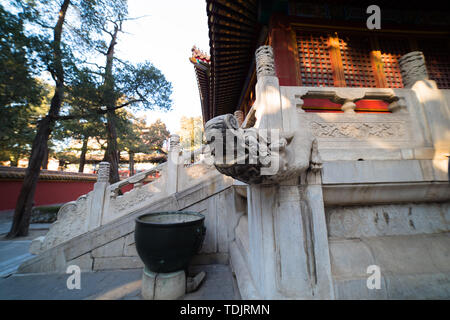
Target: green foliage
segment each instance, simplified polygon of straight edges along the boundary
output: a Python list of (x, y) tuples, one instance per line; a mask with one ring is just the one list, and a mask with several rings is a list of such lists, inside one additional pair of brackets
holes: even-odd
[(163, 148), (165, 142), (169, 139), (170, 133), (167, 129), (165, 123), (158, 119), (153, 123), (143, 132), (142, 137), (144, 143), (149, 150), (152, 150), (157, 152), (166, 154), (167, 153)]
[(58, 212), (61, 207), (61, 205), (55, 205), (51, 206), (37, 206), (32, 208), (42, 214), (45, 213), (58, 213)]
[[(136, 153), (164, 152), (162, 147), (169, 134), (164, 124), (160, 121), (147, 128), (145, 121), (132, 117), (128, 110), (156, 109), (169, 110), (172, 103), (171, 99), (172, 87), (161, 72), (148, 61), (136, 64), (121, 60), (112, 54), (110, 82), (108, 82), (107, 64), (99, 66), (98, 61), (107, 57), (111, 44), (115, 44), (112, 37), (117, 28), (117, 36), (122, 30), (122, 23), (128, 19), (127, 0), (71, 0), (62, 34), (60, 55), (54, 45), (54, 31), (62, 1), (56, 0), (11, 0), (9, 6), (16, 6), (17, 15), (8, 12), (0, 6), (0, 67), (8, 72), (0, 72), (0, 160), (16, 159), (29, 155), (38, 120), (44, 117), (49, 108), (52, 88), (41, 81), (35, 80), (36, 76), (48, 71), (55, 81), (61, 81), (56, 74), (58, 62), (62, 65), (64, 72), (64, 91), (62, 108), (52, 129), (51, 140), (55, 142), (67, 141), (71, 139), (81, 140), (89, 136), (103, 141), (107, 138), (106, 121), (107, 106), (115, 111), (115, 123), (117, 127), (118, 149)], [(67, 148), (55, 154), (61, 159), (73, 162), (71, 154), (64, 157), (63, 153), (74, 151)]]
[(118, 134), (118, 146), (119, 150), (123, 150), (129, 153), (148, 153), (146, 149), (145, 145), (142, 139), (142, 133), (146, 126), (145, 119), (140, 119), (135, 117), (129, 112), (125, 110), (119, 110), (116, 115), (116, 123)]
[(41, 91), (40, 95), (42, 100), (39, 105), (16, 105), (4, 107), (0, 107), (0, 161), (11, 161), (11, 166), (17, 166), (19, 159), (29, 157), (34, 137), (36, 133), (37, 125), (38, 120), (42, 118), (47, 113), (52, 89), (50, 86), (44, 83), (40, 83)]
[[(31, 59), (32, 49), (32, 41), (24, 34), (23, 20), (19, 17), (7, 11), (0, 4), (0, 101), (0, 106), (1, 110), (15, 106), (28, 106), (31, 104), (39, 104), (41, 100), (41, 87), (35, 77), (33, 70), (35, 66), (35, 61)], [(0, 116), (5, 116), (1, 113)]]
[(25, 35), (22, 17), (13, 14), (7, 11), (0, 4), (0, 121), (0, 161), (6, 161), (10, 160), (13, 165), (17, 165), (18, 160), (29, 153), (35, 132), (36, 122), (46, 111), (45, 102), (50, 88), (35, 78), (36, 61), (32, 57), (32, 40)]
[(129, 105), (134, 108), (138, 108), (153, 109), (157, 108), (163, 110), (170, 110), (172, 102), (170, 97), (172, 93), (172, 87), (171, 83), (167, 81), (162, 73), (148, 61), (135, 65), (121, 61), (120, 65), (115, 69), (116, 88), (124, 102), (133, 102)]

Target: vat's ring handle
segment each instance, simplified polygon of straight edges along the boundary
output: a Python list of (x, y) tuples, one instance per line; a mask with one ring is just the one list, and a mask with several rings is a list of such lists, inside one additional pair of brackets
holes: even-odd
[(198, 227), (196, 231), (197, 235), (196, 236), (196, 240), (195, 249), (196, 247), (194, 254), (196, 254), (201, 250), (204, 240), (206, 232), (206, 228), (203, 224), (202, 226)]

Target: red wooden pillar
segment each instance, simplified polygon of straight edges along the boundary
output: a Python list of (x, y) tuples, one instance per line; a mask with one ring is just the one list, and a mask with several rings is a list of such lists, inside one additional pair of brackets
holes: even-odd
[(384, 70), (384, 65), (382, 59), (381, 53), (381, 49), (378, 42), (376, 38), (371, 38), (370, 42), (373, 50), (371, 50), (370, 55), (372, 65), (372, 69), (374, 73), (375, 77), (375, 83), (376, 87), (381, 88), (387, 88), (388, 86)]
[(330, 59), (332, 67), (333, 79), (335, 87), (345, 87), (346, 84), (342, 60), (339, 44), (339, 39), (337, 34), (330, 36), (328, 40), (328, 44), (330, 55)]
[(276, 72), (279, 82), (281, 86), (299, 86), (301, 85), (299, 73), (299, 66), (297, 46), (295, 31), (291, 28), (286, 16), (282, 15), (275, 15), (271, 17), (270, 30), (270, 39), (269, 44), (273, 47)]

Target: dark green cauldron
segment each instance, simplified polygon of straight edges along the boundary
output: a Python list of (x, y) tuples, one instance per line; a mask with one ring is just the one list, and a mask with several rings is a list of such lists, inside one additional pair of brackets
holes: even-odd
[(182, 270), (186, 270), (191, 259), (200, 249), (203, 242), (206, 229), (204, 226), (204, 217), (201, 213), (182, 211), (174, 212), (161, 212), (144, 214), (136, 218), (135, 236), (135, 240), (137, 252), (144, 264), (150, 271), (158, 273), (167, 273)]

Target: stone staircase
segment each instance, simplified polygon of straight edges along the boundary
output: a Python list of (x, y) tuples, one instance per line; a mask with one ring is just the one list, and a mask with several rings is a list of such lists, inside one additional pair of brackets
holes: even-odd
[[(142, 263), (137, 255), (134, 242), (135, 217), (147, 212), (189, 210), (201, 212), (206, 216), (205, 223), (207, 230), (204, 244), (199, 256), (194, 259), (198, 263), (228, 263), (228, 232), (224, 219), (229, 219), (228, 215), (233, 214), (233, 210), (228, 212), (225, 203), (231, 200), (234, 191), (231, 187), (234, 179), (222, 175), (212, 166), (204, 162), (202, 148), (192, 153), (184, 152), (180, 149), (178, 136), (172, 136), (170, 149), (167, 162), (153, 169), (145, 171), (114, 184), (108, 184), (109, 163), (101, 163), (96, 184), (93, 191), (80, 197), (75, 201), (64, 204), (58, 213), (58, 218), (45, 236), (34, 239), (29, 251), (37, 256), (23, 263), (19, 268), (19, 273), (36, 273), (65, 272), (68, 265), (78, 265), (83, 271), (124, 269), (142, 267)], [(146, 184), (147, 177), (156, 173), (160, 175), (158, 179)], [(120, 194), (119, 189), (132, 183), (133, 187), (130, 191)], [(200, 160), (192, 164), (185, 164), (194, 157)]]

